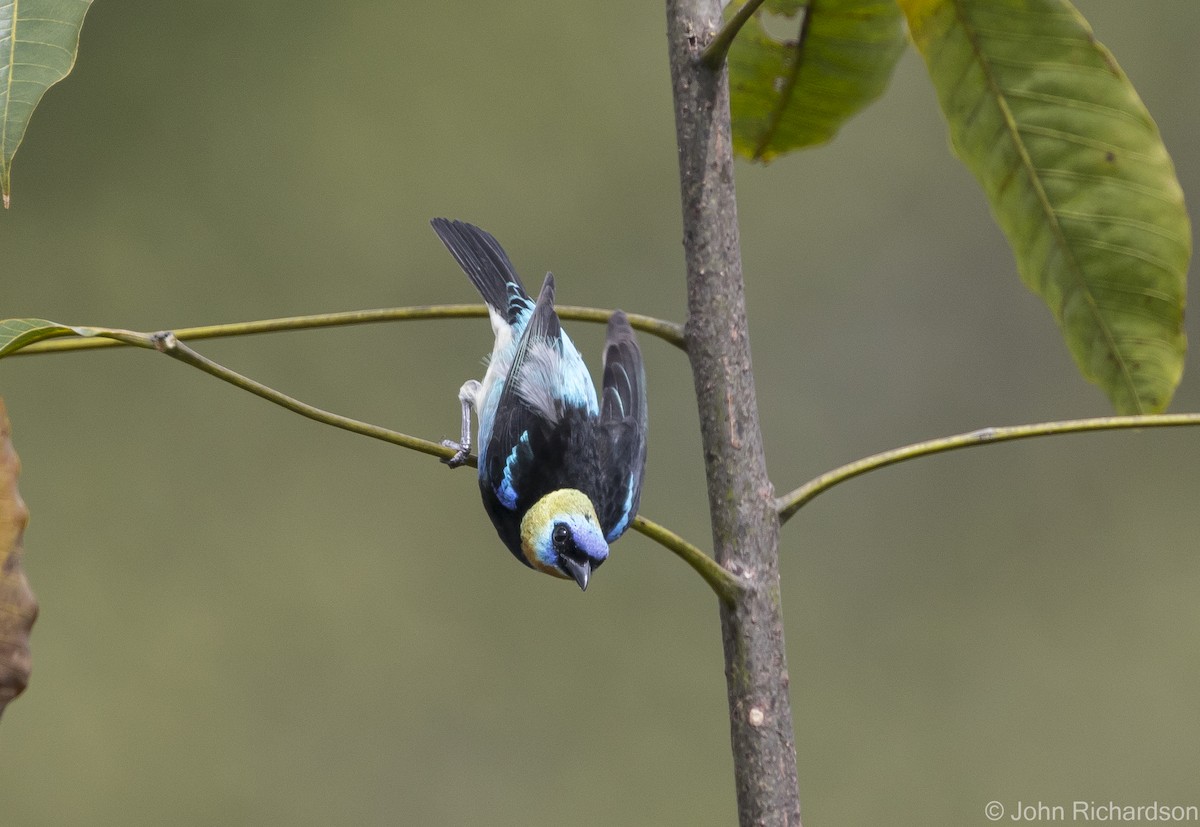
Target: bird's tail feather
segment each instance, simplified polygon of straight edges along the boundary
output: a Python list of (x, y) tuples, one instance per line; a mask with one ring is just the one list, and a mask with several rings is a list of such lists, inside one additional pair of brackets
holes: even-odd
[(434, 230), (478, 290), (488, 306), (499, 313), (511, 324), (515, 321), (516, 313), (533, 305), (531, 300), (505, 251), (491, 234), (469, 223), (441, 218), (435, 218), (430, 222)]
[(603, 375), (601, 409), (602, 420), (613, 421), (630, 418), (644, 427), (646, 417), (645, 376), (641, 353), (632, 329), (624, 312), (617, 310), (610, 319), (608, 326), (603, 361)]

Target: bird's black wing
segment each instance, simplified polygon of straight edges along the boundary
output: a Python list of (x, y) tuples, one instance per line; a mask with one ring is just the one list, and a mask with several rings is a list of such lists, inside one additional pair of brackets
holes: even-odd
[(639, 506), (647, 447), (648, 416), (645, 372), (639, 347), (626, 315), (617, 310), (609, 321), (604, 353), (603, 383), (600, 404), (599, 446), (601, 478), (596, 505), (601, 525), (609, 543), (621, 536), (635, 517)]
[(560, 324), (553, 306), (555, 290), (553, 276), (548, 274), (527, 324), (518, 342), (497, 407), (486, 452), (487, 462), (486, 475), (500, 504), (511, 511), (520, 511), (537, 501), (554, 483), (563, 460), (560, 451), (552, 449), (559, 411), (558, 403), (546, 394), (520, 388), (522, 376), (531, 363), (543, 357), (539, 349), (561, 347)]
[(529, 308), (530, 299), (507, 254), (491, 234), (469, 223), (435, 217), (431, 222), (432, 227), (489, 306), (501, 314), (510, 325), (515, 323), (519, 312)]

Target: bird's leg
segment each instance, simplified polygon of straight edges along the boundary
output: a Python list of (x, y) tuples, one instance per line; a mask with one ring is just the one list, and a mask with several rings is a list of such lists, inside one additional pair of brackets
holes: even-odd
[(470, 453), (471, 443), (471, 411), (476, 405), (478, 394), (481, 388), (480, 382), (476, 380), (469, 380), (461, 386), (458, 396), (462, 411), (461, 440), (457, 442), (450, 440), (442, 440), (441, 444), (446, 447), (455, 449), (456, 453), (452, 457), (441, 460), (453, 469), (465, 464)]

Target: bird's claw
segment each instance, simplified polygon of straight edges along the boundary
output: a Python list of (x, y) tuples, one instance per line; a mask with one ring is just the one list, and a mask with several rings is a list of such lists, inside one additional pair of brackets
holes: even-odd
[(470, 444), (456, 442), (452, 440), (445, 439), (440, 442), (443, 447), (454, 449), (456, 453), (452, 456), (448, 458), (442, 458), (440, 461), (452, 468), (456, 468), (466, 464), (470, 454)]

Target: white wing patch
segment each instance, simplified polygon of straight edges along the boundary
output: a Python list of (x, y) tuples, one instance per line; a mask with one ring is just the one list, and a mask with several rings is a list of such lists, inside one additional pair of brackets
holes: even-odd
[(542, 340), (530, 342), (520, 369), (516, 390), (522, 400), (552, 424), (556, 424), (560, 416), (562, 404), (584, 408), (594, 415), (599, 413), (595, 390), (585, 364), (569, 339), (563, 333), (562, 352), (550, 342)]

